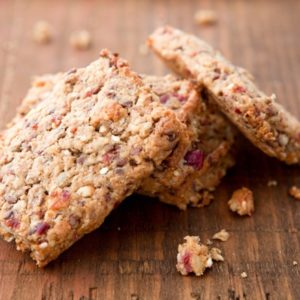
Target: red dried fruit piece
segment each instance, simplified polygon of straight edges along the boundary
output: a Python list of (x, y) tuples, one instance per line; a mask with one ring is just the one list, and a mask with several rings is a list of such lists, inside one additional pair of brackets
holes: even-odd
[(70, 196), (70, 192), (66, 190), (63, 190), (61, 194), (61, 198), (64, 200), (69, 200)]
[(186, 252), (182, 257), (182, 261), (184, 265), (184, 267), (187, 272), (188, 273), (192, 272), (192, 268), (190, 263), (190, 259), (191, 257), (190, 253)]
[(203, 167), (204, 157), (204, 153), (200, 150), (191, 150), (193, 151), (188, 151), (185, 156), (184, 159), (185, 160), (187, 165), (191, 166), (198, 170), (202, 168)]
[(163, 105), (164, 104), (169, 100), (169, 95), (165, 94), (163, 95), (161, 95), (160, 97), (160, 101)]
[(180, 102), (185, 102), (187, 99), (187, 97), (177, 93), (173, 93), (173, 96), (177, 98)]
[(246, 91), (246, 90), (243, 86), (237, 85), (235, 85), (232, 90), (232, 92), (237, 93), (245, 93)]
[(31, 127), (33, 130), (37, 130), (38, 128), (38, 124), (37, 123), (33, 123), (31, 126)]
[(15, 218), (11, 218), (7, 220), (6, 219), (5, 223), (7, 226), (13, 229), (15, 229), (19, 228), (20, 224), (19, 220)]
[(36, 233), (40, 235), (42, 235), (46, 233), (47, 233), (48, 229), (49, 231), (50, 226), (49, 224), (45, 222), (43, 222), (39, 223), (36, 227)]
[(242, 113), (240, 109), (238, 108), (236, 108), (235, 111), (235, 113), (240, 114)]
[(100, 84), (100, 86), (93, 88), (90, 90), (86, 92), (85, 97), (89, 97), (93, 95), (98, 93), (100, 90), (102, 86)]

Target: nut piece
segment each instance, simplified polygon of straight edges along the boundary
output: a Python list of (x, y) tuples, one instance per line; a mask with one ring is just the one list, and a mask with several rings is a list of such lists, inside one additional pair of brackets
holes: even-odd
[(210, 268), (213, 263), (211, 255), (209, 251), (208, 247), (200, 243), (200, 238), (197, 236), (187, 236), (184, 238), (186, 242), (184, 244), (180, 244), (178, 247), (177, 262), (176, 267), (179, 272), (183, 275), (187, 275), (193, 272), (197, 276), (202, 276), (206, 268)]
[(292, 186), (289, 190), (289, 195), (296, 199), (296, 200), (300, 200), (300, 188), (299, 188), (296, 186)]
[(46, 44), (50, 42), (52, 40), (53, 36), (53, 31), (50, 25), (50, 24), (45, 21), (39, 21), (34, 25), (33, 34), (33, 40), (38, 43), (42, 44)]
[(210, 251), (211, 256), (214, 261), (224, 261), (224, 256), (223, 258), (222, 253), (220, 249), (218, 248), (212, 248)]
[(297, 261), (293, 261), (293, 266), (299, 265), (298, 264), (298, 262)]
[(228, 240), (230, 235), (229, 234), (225, 229), (222, 229), (222, 230), (218, 232), (213, 235), (212, 239), (219, 240), (224, 242)]
[(81, 31), (76, 31), (71, 34), (70, 39), (70, 43), (73, 48), (80, 50), (86, 50), (90, 48), (91, 44), (91, 36), (89, 32), (85, 30), (79, 30)]
[(246, 272), (242, 272), (241, 275), (242, 278), (247, 278), (248, 276)]
[(217, 15), (215, 11), (207, 9), (208, 10), (198, 10), (195, 14), (194, 19), (197, 24), (202, 25), (212, 25), (216, 23), (218, 18), (217, 19)]
[(93, 186), (84, 186), (80, 188), (77, 191), (78, 194), (85, 198), (87, 197), (91, 197), (93, 194), (95, 190)]
[(243, 187), (243, 188), (236, 190), (233, 194), (231, 198), (228, 202), (228, 205), (231, 211), (235, 212), (241, 216), (247, 215), (251, 216), (254, 211), (254, 204), (253, 195), (252, 191), (247, 188)]

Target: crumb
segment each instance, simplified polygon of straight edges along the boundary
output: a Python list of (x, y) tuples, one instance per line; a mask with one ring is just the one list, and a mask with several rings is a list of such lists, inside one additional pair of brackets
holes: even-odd
[(202, 10), (198, 10), (195, 14), (194, 19), (197, 24), (202, 25), (212, 25), (216, 23), (218, 18), (217, 19), (217, 15), (215, 11), (206, 9), (204, 11), (204, 9)]
[(248, 276), (246, 272), (242, 272), (241, 275), (242, 278), (247, 278)]
[(139, 300), (139, 298), (137, 294), (131, 294), (131, 300)]
[(275, 180), (269, 180), (267, 184), (268, 187), (273, 187), (278, 185), (278, 182)]
[(33, 34), (33, 40), (38, 43), (42, 44), (46, 44), (50, 42), (53, 38), (53, 32), (52, 28), (49, 23), (48, 23), (45, 21), (39, 21), (34, 25)]
[(187, 275), (190, 273), (195, 273), (196, 276), (202, 276), (206, 268), (210, 268), (213, 264), (211, 255), (207, 246), (200, 243), (200, 238), (196, 236), (187, 236), (184, 238), (186, 242), (178, 246), (177, 262), (176, 267), (178, 271), (183, 275)]
[(117, 230), (120, 231), (122, 229), (119, 227), (117, 227)]
[(140, 54), (145, 56), (146, 55), (149, 53), (148, 46), (146, 44), (142, 44), (139, 46), (139, 50)]
[(73, 48), (80, 50), (86, 50), (90, 48), (91, 46), (91, 36), (89, 32), (85, 30), (79, 30), (81, 31), (76, 31), (71, 34), (70, 39), (70, 43)]
[(296, 187), (297, 186), (292, 186), (289, 190), (289, 195), (293, 197), (294, 199), (299, 200), (300, 200), (300, 188)]
[(251, 216), (254, 211), (254, 205), (253, 194), (251, 190), (247, 188), (244, 187), (235, 191), (234, 192), (231, 198), (228, 202), (228, 205), (231, 211), (235, 212), (241, 216), (247, 215)]
[(207, 239), (206, 244), (207, 245), (209, 246), (213, 244), (213, 243), (214, 242), (209, 239)]
[(298, 262), (297, 261), (293, 261), (293, 266), (299, 265), (298, 264)]
[(224, 256), (223, 258), (222, 253), (220, 249), (218, 248), (212, 248), (210, 251), (211, 256), (214, 261), (224, 261)]
[(222, 229), (222, 230), (214, 234), (212, 238), (217, 240), (224, 241), (224, 242), (228, 240), (229, 238), (229, 233), (224, 229)]

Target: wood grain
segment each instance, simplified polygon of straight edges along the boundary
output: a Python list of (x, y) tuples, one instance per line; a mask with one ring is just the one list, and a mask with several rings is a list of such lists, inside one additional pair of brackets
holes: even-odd
[[(299, 167), (289, 167), (265, 156), (241, 137), (237, 166), (230, 172), (216, 192), (216, 198), (212, 205), (205, 209), (190, 209), (184, 212), (150, 199), (139, 196), (132, 196), (110, 215), (102, 227), (81, 240), (45, 269), (37, 269), (28, 256), (15, 251), (14, 246), (0, 240), (0, 299), (216, 299), (300, 299), (300, 203), (287, 197), (287, 189), (293, 184), (300, 184)], [(268, 93), (275, 92), (281, 103), (300, 117), (299, 97), (300, 93), (300, 29), (299, 25), (300, 2), (296, 0), (282, 1), (278, 0), (258, 1), (219, 0), (213, 1), (147, 0), (89, 0), (83, 1), (0, 0), (0, 36), (1, 40), (0, 71), (0, 123), (2, 127), (15, 114), (15, 109), (28, 87), (32, 75), (58, 71), (85, 64), (94, 59), (101, 48), (106, 47), (121, 53), (138, 72), (160, 74), (167, 72), (163, 65), (151, 54), (144, 56), (137, 51), (150, 32), (158, 26), (168, 23), (199, 35), (218, 48), (232, 61), (249, 69), (255, 76), (259, 85)], [(175, 269), (177, 246), (186, 234), (199, 235), (203, 241), (224, 227), (231, 233), (230, 241), (217, 245), (223, 250), (226, 262), (215, 264), (202, 278), (180, 276)], [(252, 218), (239, 218), (229, 212), (226, 203), (234, 189), (246, 185), (255, 191), (256, 211)], [(54, 26), (55, 38), (50, 45), (36, 45), (31, 39), (33, 24), (40, 19), (49, 21)], [(70, 47), (68, 39), (71, 31), (84, 28), (88, 29), (93, 37), (93, 47), (88, 52), (77, 52)], [(212, 8), (218, 12), (219, 23), (210, 27), (198, 27), (193, 21), (194, 12), (200, 8)], [(278, 180), (279, 186), (271, 188), (266, 186), (269, 179)], [(241, 279), (240, 273), (246, 271), (249, 278)], [(293, 260), (299, 261), (299, 266), (293, 266)]]

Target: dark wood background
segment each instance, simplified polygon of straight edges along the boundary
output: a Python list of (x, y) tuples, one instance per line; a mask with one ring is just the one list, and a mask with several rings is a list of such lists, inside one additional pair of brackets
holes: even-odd
[[(190, 209), (184, 212), (150, 199), (133, 195), (109, 216), (101, 228), (78, 242), (45, 269), (38, 269), (28, 256), (17, 252), (13, 246), (0, 240), (0, 299), (179, 299), (300, 299), (300, 203), (287, 197), (287, 189), (293, 184), (300, 184), (299, 167), (289, 167), (266, 156), (242, 139), (237, 165), (230, 172), (216, 192), (216, 198), (212, 205), (205, 209)], [(84, 65), (97, 57), (99, 50), (104, 47), (121, 53), (137, 72), (160, 74), (168, 72), (152, 54), (144, 56), (139, 53), (139, 47), (156, 26), (168, 23), (199, 35), (221, 50), (232, 61), (247, 68), (255, 75), (260, 86), (268, 93), (275, 92), (284, 105), (300, 118), (300, 0), (246, 1), (129, 0), (83, 1), (0, 0), (0, 116), (1, 128), (14, 114), (16, 108), (29, 85), (32, 75), (58, 71)], [(204, 240), (224, 227), (232, 234), (229, 242), (218, 244), (224, 253), (225, 263), (216, 263), (202, 278), (180, 276), (175, 269), (177, 246), (187, 234), (198, 235)], [(239, 218), (228, 211), (227, 202), (233, 190), (244, 185), (253, 188), (257, 208), (252, 218)], [(32, 42), (32, 27), (40, 19), (49, 21), (54, 26), (55, 38), (51, 44), (43, 46)], [(93, 46), (88, 52), (77, 52), (69, 46), (69, 36), (72, 31), (87, 28), (92, 34)], [(193, 23), (193, 15), (199, 8), (211, 8), (217, 11), (219, 18), (218, 24), (210, 27), (200, 27)], [(266, 186), (269, 179), (278, 180), (279, 185), (272, 188)], [(249, 278), (243, 279), (239, 276), (244, 270)], [(298, 267), (291, 264), (295, 260), (299, 262)]]

